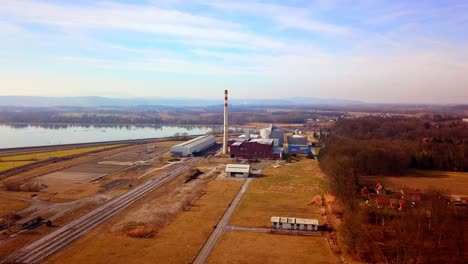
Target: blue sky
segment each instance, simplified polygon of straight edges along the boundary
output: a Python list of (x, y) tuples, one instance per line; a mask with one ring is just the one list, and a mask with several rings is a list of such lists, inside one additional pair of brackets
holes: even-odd
[(404, 103), (468, 103), (468, 1), (461, 0), (407, 1), (387, 0), (248, 1), (208, 0), (103, 1), (13, 0), (0, 4), (0, 95), (27, 95), (72, 96), (93, 95), (115, 97), (179, 97), (222, 98), (223, 90), (228, 88), (233, 98), (275, 98), (304, 96), (349, 99), (371, 102)]

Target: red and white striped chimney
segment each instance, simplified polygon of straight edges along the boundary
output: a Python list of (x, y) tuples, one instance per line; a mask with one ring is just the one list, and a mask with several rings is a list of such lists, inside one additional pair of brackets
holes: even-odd
[(228, 113), (228, 90), (225, 90), (224, 93), (225, 97), (224, 98), (224, 124), (223, 131), (224, 129), (223, 147), (223, 154), (228, 154)]

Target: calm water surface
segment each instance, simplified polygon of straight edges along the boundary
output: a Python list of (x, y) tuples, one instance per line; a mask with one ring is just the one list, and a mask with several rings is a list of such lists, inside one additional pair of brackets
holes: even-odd
[(212, 130), (215, 127), (201, 126), (170, 126), (166, 125), (162, 126), (98, 126), (92, 125), (88, 126), (76, 125), (0, 125), (0, 149), (5, 148), (36, 146), (93, 142), (134, 139), (155, 138), (173, 136), (176, 132), (192, 135), (204, 134)]

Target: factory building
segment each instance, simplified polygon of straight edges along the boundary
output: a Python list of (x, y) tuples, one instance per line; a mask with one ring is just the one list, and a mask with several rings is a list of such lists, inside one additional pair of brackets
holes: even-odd
[(276, 147), (283, 146), (284, 140), (285, 130), (281, 128), (276, 127), (271, 124), (270, 125), (270, 126), (266, 128), (260, 129), (260, 137), (264, 139), (273, 139), (274, 141), (274, 146)]
[(287, 137), (287, 144), (290, 145), (307, 145), (307, 137), (300, 135), (292, 135)]
[(171, 152), (173, 156), (180, 156), (182, 157), (193, 156), (198, 154), (202, 151), (207, 149), (212, 146), (216, 143), (216, 138), (212, 135), (204, 135), (206, 136), (201, 136), (174, 146), (171, 148)]
[(274, 216), (272, 217), (271, 218), (271, 226), (272, 230), (286, 230), (309, 231), (318, 231), (318, 226), (319, 224), (317, 219), (292, 218), (290, 217), (280, 217)]
[(235, 158), (256, 159), (280, 159), (282, 155), (282, 150), (279, 154), (277, 149), (275, 149), (274, 144), (274, 139), (251, 139), (246, 141), (237, 141), (233, 143), (229, 146), (229, 150), (231, 157)]
[(292, 155), (303, 156), (304, 156), (312, 155), (312, 147), (307, 145), (288, 145), (287, 150), (288, 148), (288, 153)]
[(249, 177), (250, 173), (251, 166), (248, 164), (227, 164), (226, 167), (225, 171), (226, 173), (226, 177), (238, 177), (245, 178)]
[(308, 142), (307, 137), (299, 135), (293, 135), (287, 137), (287, 148), (288, 154), (294, 155), (307, 156), (312, 154), (312, 147), (308, 145)]
[(259, 139), (260, 137), (260, 135), (259, 134), (255, 134), (250, 130), (245, 130), (245, 133), (239, 136), (234, 140), (237, 141), (247, 141), (251, 139)]

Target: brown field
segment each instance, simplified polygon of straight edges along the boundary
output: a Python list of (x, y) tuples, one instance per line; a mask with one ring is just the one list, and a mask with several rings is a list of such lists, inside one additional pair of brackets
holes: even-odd
[[(49, 232), (52, 228), (44, 225), (32, 230), (27, 230), (18, 235), (14, 238), (3, 243), (0, 243), (0, 256), (4, 256), (12, 252), (18, 248), (32, 242), (39, 237)], [(88, 203), (74, 210), (66, 212), (60, 217), (53, 221), (54, 225), (58, 225), (59, 226), (66, 223), (95, 208), (96, 204)]]
[[(151, 238), (133, 238), (111, 230), (126, 214), (140, 208), (150, 201), (146, 198), (134, 205), (129, 209), (113, 218), (111, 222), (97, 229), (50, 259), (45, 263), (66, 263), (70, 264), (79, 263), (188, 263), (192, 261), (208, 237), (230, 203), (242, 185), (242, 181), (232, 181), (214, 180), (207, 185), (206, 192), (188, 211), (183, 211), (165, 227), (160, 230)], [(160, 195), (168, 195), (170, 186), (180, 184), (180, 179), (162, 187), (154, 192)], [(149, 198), (155, 199), (156, 195)], [(144, 222), (145, 218), (140, 220)]]
[(302, 263), (334, 263), (336, 262), (325, 238), (323, 237), (292, 236), (286, 235), (277, 235), (266, 233), (259, 233), (232, 231), (224, 234), (218, 242), (215, 248), (209, 257), (206, 263)]
[(243, 197), (231, 220), (231, 224), (236, 226), (253, 227), (270, 227), (270, 216), (282, 216), (312, 218), (316, 218), (320, 220), (319, 207), (311, 204), (315, 196), (320, 195), (326, 192), (327, 185), (326, 180), (318, 165), (317, 161), (309, 159), (300, 159), (300, 161), (292, 163), (286, 163), (281, 168), (268, 167), (262, 171), (263, 177), (257, 178), (250, 184), (249, 188)]
[(25, 208), (30, 204), (28, 203), (20, 200), (7, 198), (5, 197), (0, 197), (0, 218), (5, 215), (18, 211)]
[(411, 188), (426, 190), (435, 188), (445, 190), (450, 194), (468, 196), (468, 173), (464, 172), (433, 171), (432, 171), (416, 171), (407, 176), (367, 176), (359, 178), (361, 183), (375, 183), (379, 182), (391, 189), (397, 189), (404, 186)]

